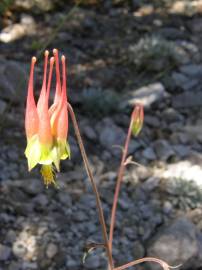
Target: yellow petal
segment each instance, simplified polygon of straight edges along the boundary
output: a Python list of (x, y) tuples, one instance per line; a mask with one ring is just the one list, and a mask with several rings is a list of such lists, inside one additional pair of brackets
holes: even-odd
[(26, 156), (28, 161), (28, 165), (29, 171), (33, 169), (37, 164), (39, 161), (41, 156), (41, 152), (40, 145), (38, 140), (38, 136), (36, 135), (35, 135), (30, 139), (28, 141), (27, 146), (25, 152), (25, 156)]
[(59, 156), (61, 160), (65, 160), (66, 158), (70, 158), (70, 147), (67, 141), (65, 140), (58, 140), (58, 146)]
[(53, 162), (52, 155), (51, 157), (52, 146), (48, 144), (40, 144), (41, 154), (39, 162), (40, 164), (49, 165)]

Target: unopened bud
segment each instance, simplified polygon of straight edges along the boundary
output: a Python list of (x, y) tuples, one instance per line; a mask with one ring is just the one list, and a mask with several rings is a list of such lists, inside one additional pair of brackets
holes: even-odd
[(144, 116), (144, 110), (143, 105), (139, 104), (137, 104), (134, 109), (132, 115), (132, 133), (134, 136), (138, 136), (143, 126)]

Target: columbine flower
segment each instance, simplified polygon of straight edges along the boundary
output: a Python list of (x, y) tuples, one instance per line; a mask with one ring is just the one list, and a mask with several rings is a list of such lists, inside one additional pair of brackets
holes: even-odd
[(135, 107), (135, 108), (132, 114), (132, 132), (134, 136), (138, 136), (142, 128), (144, 119), (144, 110), (142, 105), (141, 104), (137, 104)]
[[(61, 56), (62, 66), (62, 87), (61, 85), (58, 52), (55, 48), (53, 51), (54, 57), (50, 57), (50, 65), (48, 79), (48, 83), (47, 81), (48, 51), (45, 52), (44, 73), (42, 87), (37, 104), (35, 103), (33, 85), (34, 68), (36, 61), (35, 57), (32, 58), (28, 89), (25, 120), (25, 127), (27, 139), (27, 146), (25, 152), (28, 162), (29, 171), (33, 169), (38, 163), (42, 165), (41, 172), (44, 179), (44, 183), (48, 185), (55, 182), (54, 166), (59, 172), (60, 160), (70, 157), (70, 150), (67, 142), (68, 126), (67, 96), (66, 93), (66, 71), (65, 56)], [(56, 88), (54, 102), (49, 109), (49, 101), (50, 89), (52, 77), (52, 73), (54, 61), (56, 65)]]

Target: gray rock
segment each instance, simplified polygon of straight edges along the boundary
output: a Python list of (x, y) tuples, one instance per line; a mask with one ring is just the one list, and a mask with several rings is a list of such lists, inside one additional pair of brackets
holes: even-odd
[(187, 76), (184, 75), (184, 74), (176, 72), (173, 72), (172, 76), (173, 82), (174, 80), (175, 86), (176, 86), (186, 91), (191, 90), (199, 84), (199, 80), (195, 78), (191, 78)]
[(172, 148), (166, 140), (157, 140), (153, 145), (155, 152), (157, 156), (160, 160), (165, 161), (169, 159), (167, 158), (169, 158), (175, 154), (175, 153)]
[(30, 179), (28, 180), (27, 178), (26, 182), (27, 181), (26, 185), (22, 185), (22, 187), (23, 191), (30, 195), (38, 195), (40, 193), (44, 190), (44, 186), (42, 180), (41, 181), (38, 179)]
[(173, 146), (173, 148), (179, 157), (183, 158), (189, 155), (190, 153), (190, 148), (189, 146), (181, 145), (177, 145)]
[(56, 255), (58, 253), (58, 249), (57, 245), (53, 243), (49, 243), (46, 250), (46, 255), (49, 259), (53, 259)]
[(9, 258), (11, 254), (11, 248), (2, 244), (0, 244), (0, 261), (7, 261)]
[(202, 92), (200, 91), (195, 91), (193, 92), (185, 92), (174, 97), (172, 97), (172, 106), (177, 109), (180, 108), (188, 108), (192, 107), (201, 106), (202, 104)]
[(149, 125), (149, 126), (154, 127), (157, 128), (155, 127), (160, 127), (160, 123), (159, 118), (158, 118), (155, 116), (146, 115), (144, 118), (144, 123)]
[(0, 98), (14, 102), (24, 102), (26, 94), (27, 84), (26, 80), (27, 76), (25, 69), (23, 64), (14, 61), (1, 59), (0, 62), (1, 67), (0, 68)]
[(93, 255), (91, 254), (87, 257), (86, 262), (87, 263), (85, 263), (88, 269), (95, 269), (99, 268), (101, 264), (99, 256), (96, 256), (94, 253)]
[(173, 208), (172, 203), (169, 201), (165, 201), (163, 205), (163, 212), (166, 214), (170, 214)]
[(178, 133), (178, 135), (180, 143), (184, 144), (188, 144), (191, 140), (190, 135), (186, 133), (180, 133), (182, 132)]
[(169, 96), (169, 95), (166, 91), (162, 83), (158, 82), (151, 84), (140, 88), (135, 90), (132, 94), (132, 98), (129, 100), (129, 104), (133, 105), (133, 107), (136, 103), (140, 103), (142, 104), (146, 107), (150, 107), (153, 103), (159, 102), (163, 100)]
[(202, 19), (199, 17), (198, 19), (197, 17), (192, 20), (191, 21), (191, 25), (192, 31), (196, 33), (197, 34), (201, 32), (202, 26)]
[(194, 164), (191, 162), (187, 160), (188, 161), (182, 161), (175, 164), (171, 164), (167, 166), (167, 167), (164, 171), (161, 176), (165, 178), (166, 179), (183, 179), (183, 181), (188, 182), (194, 182), (197, 186), (201, 187), (202, 185), (201, 178), (202, 180), (202, 169), (200, 165)]
[(202, 75), (202, 64), (198, 65), (194, 64), (191, 64), (183, 66), (180, 68), (180, 71), (184, 74), (189, 77), (198, 78), (200, 79)]
[(102, 122), (97, 124), (96, 128), (98, 131), (100, 144), (112, 153), (112, 154), (116, 155), (120, 153), (120, 149), (116, 148), (123, 145), (125, 138), (125, 134), (123, 130), (120, 127), (116, 126), (112, 120), (108, 118), (105, 118)]
[(31, 0), (33, 1), (27, 0), (15, 0), (13, 5), (18, 9), (29, 10), (33, 12), (34, 9), (35, 13), (37, 11), (50, 11), (53, 7), (53, 5), (54, 1), (48, 0)]
[(142, 184), (142, 188), (147, 191), (152, 191), (159, 186), (160, 179), (157, 177), (153, 177), (153, 176), (149, 178)]
[(12, 250), (15, 256), (18, 257), (22, 258), (22, 257), (26, 254), (27, 250), (24, 244), (24, 242), (18, 241), (14, 242), (13, 245)]
[(86, 137), (91, 140), (96, 140), (97, 136), (94, 130), (94, 129), (89, 126), (84, 126), (83, 128), (83, 132)]
[(25, 270), (29, 269), (30, 270), (34, 270), (38, 268), (37, 263), (35, 262), (24, 261), (22, 264), (22, 269)]
[(162, 116), (161, 114), (163, 120), (167, 123), (168, 121), (169, 123), (174, 122), (183, 121), (184, 118), (183, 117), (178, 111), (173, 108), (167, 108), (162, 112)]
[(165, 28), (161, 28), (157, 31), (157, 35), (158, 34), (162, 36), (167, 39), (174, 39), (172, 40), (180, 39), (184, 38), (186, 36), (184, 31), (183, 30), (172, 27), (163, 27)]
[(5, 111), (7, 107), (7, 103), (2, 100), (0, 100), (0, 118), (3, 114), (4, 116)]
[(77, 270), (79, 268), (78, 263), (74, 258), (74, 260), (70, 258), (68, 258), (66, 262), (66, 265), (67, 269)]
[[(195, 225), (185, 218), (178, 218), (174, 223), (167, 227), (162, 229), (155, 238), (152, 239), (147, 251), (147, 255), (153, 257), (157, 257), (165, 261), (170, 265), (174, 266), (176, 265), (183, 264), (183, 270), (187, 265), (191, 266), (190, 264), (193, 258), (197, 256), (198, 250), (197, 231)], [(158, 265), (154, 264), (150, 264), (149, 266), (151, 270), (162, 269)]]
[(12, 261), (9, 265), (9, 266), (8, 270), (21, 270), (21, 263), (20, 262)]
[(145, 151), (144, 149), (142, 153), (143, 157), (150, 161), (152, 161), (156, 160), (156, 155), (152, 147), (149, 147), (145, 149)]

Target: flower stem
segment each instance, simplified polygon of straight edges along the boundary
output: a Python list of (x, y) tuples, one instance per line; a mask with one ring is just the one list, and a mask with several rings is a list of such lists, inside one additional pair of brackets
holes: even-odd
[[(115, 225), (116, 215), (117, 204), (120, 191), (121, 184), (123, 177), (123, 176), (125, 169), (125, 163), (128, 151), (129, 144), (131, 137), (133, 121), (133, 119), (131, 115), (131, 119), (124, 147), (122, 154), (122, 157), (119, 169), (116, 185), (115, 192), (114, 196), (112, 209), (110, 226), (109, 241), (109, 245), (111, 253), (112, 253), (112, 246), (114, 229)], [(133, 113), (132, 114), (133, 116)]]
[(107, 233), (105, 220), (102, 207), (100, 198), (94, 179), (93, 175), (90, 168), (89, 162), (87, 156), (82, 139), (80, 133), (77, 121), (75, 115), (74, 111), (71, 105), (68, 102), (68, 110), (70, 114), (75, 132), (75, 133), (77, 140), (81, 153), (84, 163), (85, 168), (88, 176), (91, 182), (94, 193), (96, 198), (96, 202), (99, 216), (99, 218), (102, 230), (103, 237), (109, 264), (110, 270), (113, 270), (114, 268), (112, 254), (109, 246), (109, 242)]
[(173, 268), (173, 269), (178, 267), (181, 265), (179, 265), (175, 267), (170, 266), (165, 262), (163, 260), (151, 257), (144, 257), (146, 258), (142, 258), (131, 262), (115, 268), (114, 270), (123, 270), (125, 269), (141, 263), (150, 262), (154, 262), (160, 265), (164, 270), (168, 270)]

